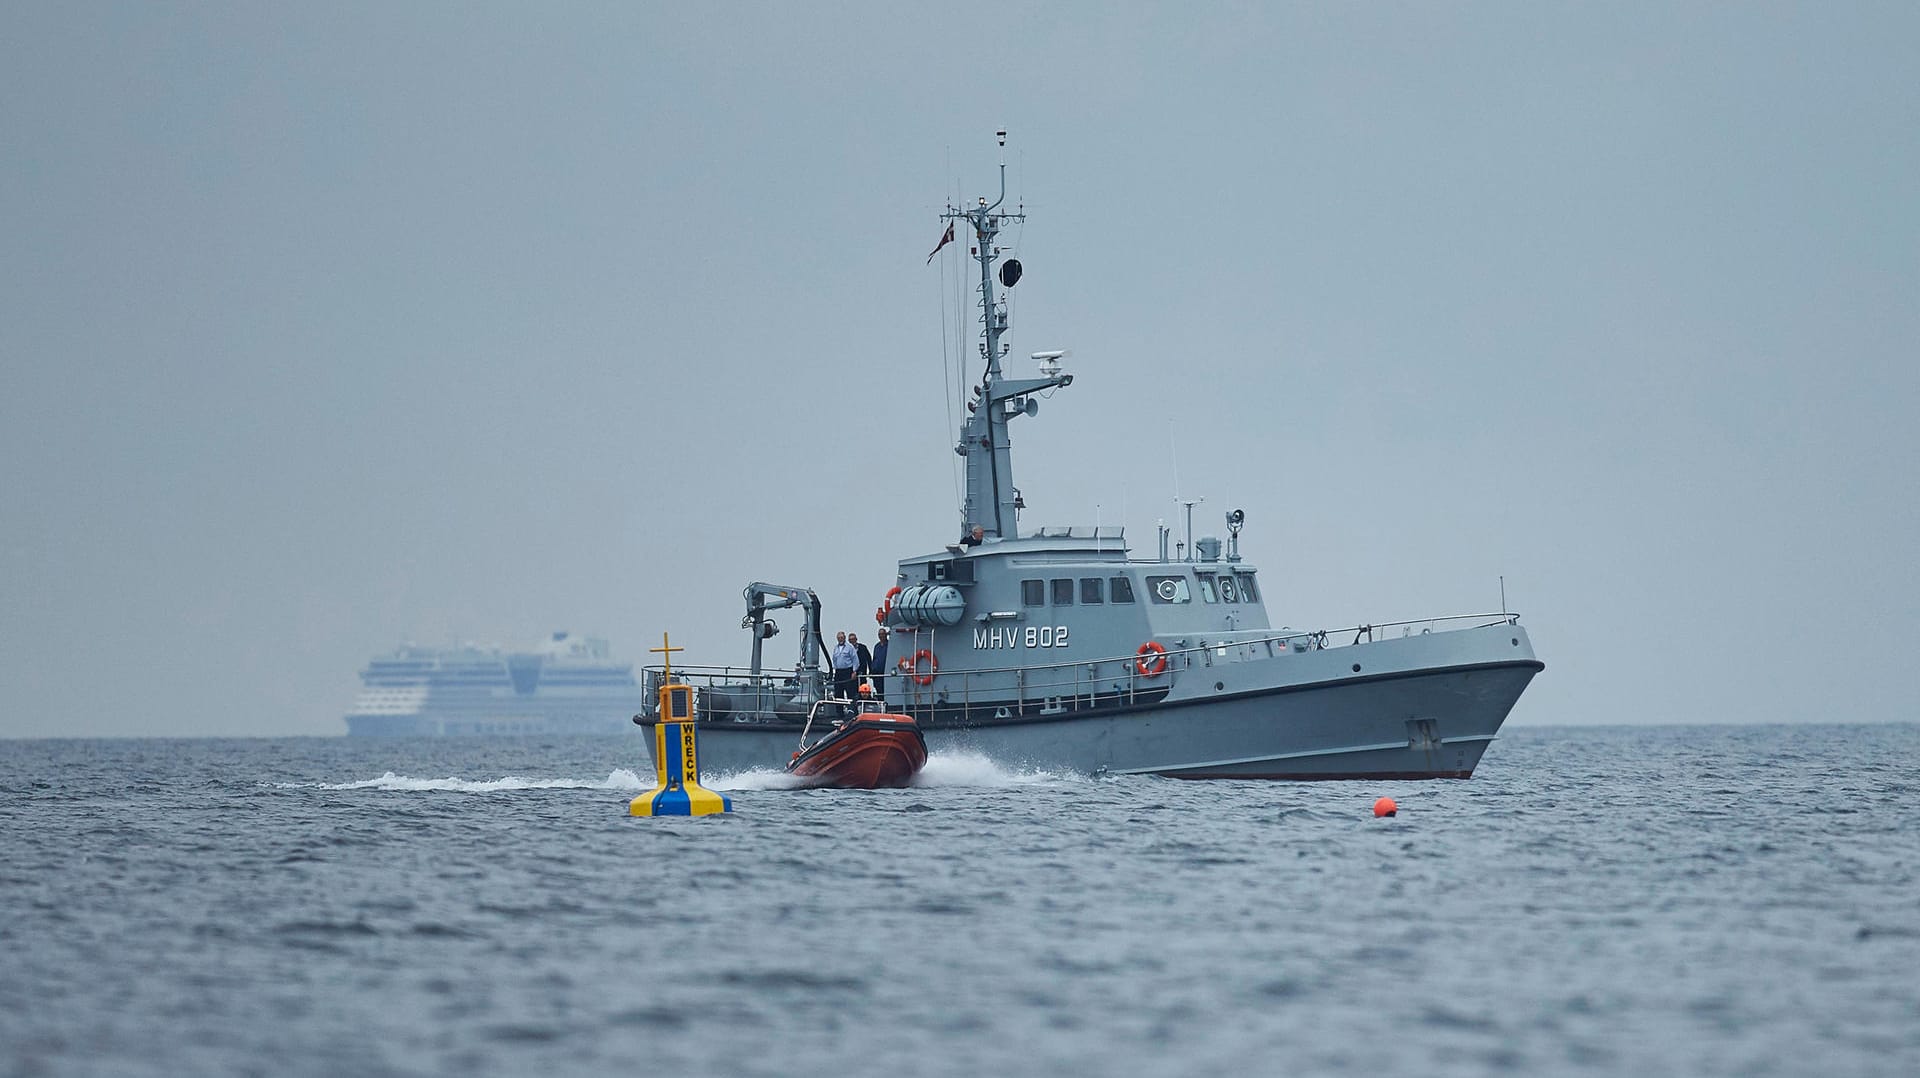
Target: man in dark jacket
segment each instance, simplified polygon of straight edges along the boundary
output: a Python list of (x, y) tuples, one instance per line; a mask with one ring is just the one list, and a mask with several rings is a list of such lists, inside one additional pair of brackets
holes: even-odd
[(857, 656), (857, 663), (855, 695), (856, 701), (867, 698), (859, 694), (859, 685), (863, 684), (871, 671), (872, 663), (872, 656), (867, 645), (858, 641), (856, 633), (848, 633), (848, 642), (855, 648)]
[(871, 651), (871, 674), (869, 679), (874, 689), (874, 699), (884, 702), (884, 685), (889, 655), (889, 630), (882, 626), (878, 631), (878, 638)]

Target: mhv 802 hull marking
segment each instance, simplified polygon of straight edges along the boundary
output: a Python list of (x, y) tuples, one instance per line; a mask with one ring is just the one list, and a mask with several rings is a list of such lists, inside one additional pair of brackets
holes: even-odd
[(978, 650), (1009, 650), (1017, 647), (1034, 648), (1065, 648), (1069, 646), (1069, 630), (1067, 625), (1044, 626), (976, 628), (973, 632), (973, 649)]

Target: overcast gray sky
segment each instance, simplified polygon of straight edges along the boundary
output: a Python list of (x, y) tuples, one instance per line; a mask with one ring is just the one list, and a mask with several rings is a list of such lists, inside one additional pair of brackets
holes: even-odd
[(831, 626), (866, 627), (897, 559), (947, 542), (958, 518), (942, 356), (956, 263), (925, 265), (945, 198), (992, 192), (1002, 126), (1013, 190), (1026, 204), (1012, 354), (1071, 347), (1077, 382), (1013, 429), (1027, 525), (1124, 521), (1142, 553), (1180, 482), (1209, 532), (1237, 505), (1277, 623), (1312, 628), (1498, 608), (1500, 575), (1548, 667), (1514, 712), (1515, 724), (1915, 719), (1920, 707), (1913, 652), (1920, 615), (1920, 361), (1920, 9), (1911, 4), (1079, 5), (861, 5), (87, 4), (10, 3), (0, 65), (0, 735), (338, 734), (366, 659), (403, 641), (530, 643), (554, 628), (606, 636), (631, 659), (670, 629), (696, 662), (742, 661), (740, 586), (753, 578), (818, 587)]

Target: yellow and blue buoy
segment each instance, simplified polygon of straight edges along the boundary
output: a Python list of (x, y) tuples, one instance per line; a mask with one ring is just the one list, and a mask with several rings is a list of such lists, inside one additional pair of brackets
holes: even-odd
[(692, 686), (672, 682), (669, 653), (683, 649), (670, 647), (663, 633), (663, 647), (653, 650), (667, 655), (659, 693), (654, 752), (657, 786), (651, 791), (633, 799), (630, 804), (630, 816), (697, 816), (729, 812), (732, 808), (730, 798), (700, 786), (696, 724), (692, 706)]

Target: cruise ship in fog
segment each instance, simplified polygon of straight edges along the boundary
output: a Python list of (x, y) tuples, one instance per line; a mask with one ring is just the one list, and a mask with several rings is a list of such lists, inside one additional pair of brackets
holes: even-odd
[(346, 719), (350, 736), (431, 736), (614, 733), (634, 730), (631, 719), (642, 703), (631, 664), (612, 659), (606, 640), (557, 632), (538, 648), (520, 653), (469, 645), (448, 649), (403, 646), (392, 654), (372, 659), (360, 674), (363, 687)]

